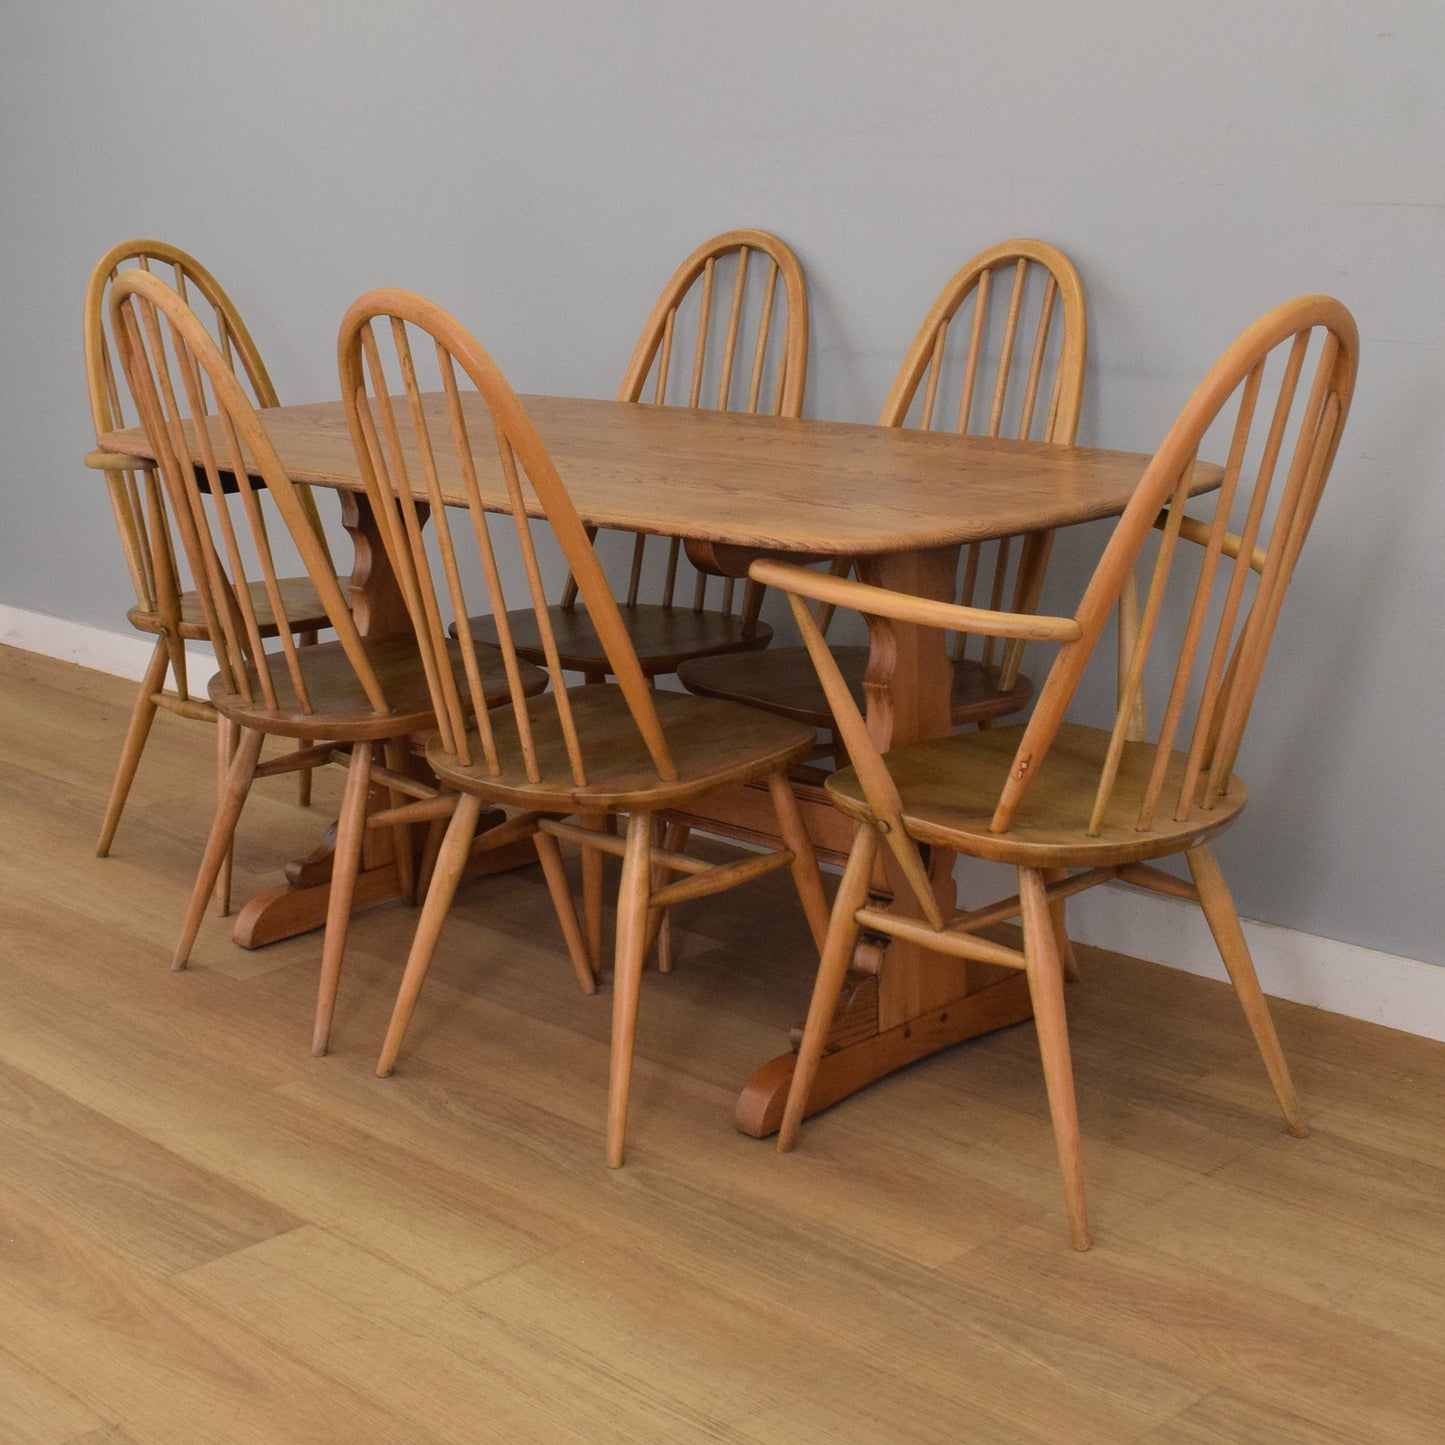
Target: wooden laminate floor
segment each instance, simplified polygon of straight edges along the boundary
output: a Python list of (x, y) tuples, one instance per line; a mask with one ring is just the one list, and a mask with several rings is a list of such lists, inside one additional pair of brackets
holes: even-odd
[[(536, 869), (468, 885), (458, 903), (395, 1078), (371, 1074), (414, 915), (398, 904), (371, 911), (355, 925), (330, 1058), (308, 1056), (319, 937), (243, 953), (213, 917), (184, 975), (166, 966), (210, 810), (211, 732), (162, 715), (110, 860), (91, 854), (131, 687), (73, 667), (0, 649), (0, 1443), (297, 1442), (1107, 1442), (1445, 1441), (1445, 1046), (1289, 1004), (1275, 1011), (1314, 1132), (1306, 1142), (1286, 1137), (1231, 995), (1222, 985), (1088, 949), (1069, 1000), (1096, 1247), (1083, 1256), (1068, 1248), (1034, 1035), (1026, 1025), (924, 1062), (810, 1123), (793, 1157), (731, 1129), (737, 1086), (801, 1015), (813, 964), (785, 878), (679, 911), (679, 969), (646, 977), (627, 1167), (601, 1165), (609, 998), (578, 993)], [(339, 774), (304, 814), (287, 778), (260, 784), (244, 819), (236, 869), (240, 898), (313, 843)]]

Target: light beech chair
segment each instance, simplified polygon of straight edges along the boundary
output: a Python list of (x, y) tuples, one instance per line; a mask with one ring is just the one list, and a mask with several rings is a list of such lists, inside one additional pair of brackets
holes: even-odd
[[(804, 272), (791, 250), (777, 237), (761, 230), (741, 229), (720, 234), (696, 249), (678, 268), (655, 303), (637, 343), (618, 392), (620, 401), (798, 417), (802, 412), (809, 330)], [(757, 651), (771, 640), (772, 629), (759, 619), (762, 589), (745, 585), (740, 599), (734, 577), (720, 578), (718, 606), (707, 606), (710, 571), (695, 567), (690, 590), (679, 575), (683, 549), (679, 539), (657, 539), (667, 549), (660, 579), (653, 575), (645, 534), (633, 534), (627, 590), (619, 611), (644, 674), (649, 678), (674, 672), (686, 659)], [(562, 666), (596, 682), (610, 675), (606, 650), (573, 577), (567, 579), (560, 602), (548, 608), (547, 624)], [(537, 622), (528, 610), (508, 620), (519, 655), (541, 664), (546, 653)], [(471, 619), (476, 638), (495, 645), (499, 634), (493, 617)], [(652, 585), (661, 584), (657, 601), (643, 600)]]
[[(460, 666), (462, 650), (455, 646), (422, 656), (412, 635), (361, 637), (314, 523), (314, 513), (278, 461), (255, 410), (226, 358), (179, 293), (145, 269), (130, 269), (113, 278), (109, 304), (112, 333), (175, 518), (207, 635), (215, 645), (218, 670), (209, 687), (209, 702), (240, 735), (201, 862), (172, 966), (185, 967), (204, 914), (206, 899), (230, 846), (253, 778), (341, 759), (349, 768), (338, 822), (313, 1041), (318, 1055), (327, 1047), (364, 833), (369, 826), (391, 828), (404, 895), (412, 889), (411, 822), (448, 812), (456, 803), (409, 776), (407, 738), (435, 725), (424, 666)], [(299, 552), (322, 611), (317, 621), (336, 630), (336, 642), (299, 646), (286, 591), (276, 573), (272, 539), (284, 530)], [(299, 750), (260, 764), (263, 739), (274, 735), (298, 740)], [(516, 684), (524, 693), (544, 689), (547, 676), (529, 665), (517, 664)], [(373, 783), (388, 789), (390, 807), (367, 818), (367, 798)], [(515, 839), (520, 829), (506, 825), (485, 836), (493, 844)], [(470, 695), (480, 707), (495, 699), (484, 691)], [(372, 761), (378, 749), (385, 755), (385, 768)]]
[[(1086, 350), (1086, 313), (1083, 289), (1074, 267), (1057, 248), (1038, 240), (1018, 239), (987, 248), (964, 265), (939, 293), (904, 357), (879, 418), (879, 425), (1073, 444), (1079, 420)], [(830, 733), (825, 752), (837, 752), (833, 714), (804, 647), (773, 648), (761, 653), (691, 659), (677, 667), (679, 678), (691, 692), (748, 703)], [(1032, 682), (1020, 672), (1021, 646), (959, 632), (954, 639), (952, 708), (954, 725), (985, 724), (1025, 707), (1033, 695)], [(1027, 611), (1037, 604), (1053, 534), (1042, 534), (973, 545), (964, 551), (959, 582), (959, 603)], [(832, 653), (855, 701), (861, 708), (868, 647), (839, 645)], [(826, 633), (832, 609), (823, 607), (819, 621)], [(837, 563), (833, 575), (846, 575), (847, 563)], [(943, 395), (957, 396), (956, 406), (943, 402)]]
[[(622, 856), (616, 937), (606, 1162), (621, 1165), (648, 914), (789, 867), (816, 940), (821, 942), (828, 915), (821, 879), (785, 770), (812, 746), (808, 728), (733, 704), (650, 688), (587, 532), (531, 422), (494, 362), (452, 316), (412, 292), (385, 290), (365, 294), (347, 311), (340, 337), (342, 391), (363, 476), (424, 655), (440, 655), (451, 629), (483, 598), (496, 619), (501, 665), (471, 650), (471, 633), (462, 626), (466, 683), (456, 684), (450, 669), (431, 668), (438, 726), (426, 756), (440, 783), (462, 795), (436, 863), (377, 1073), (390, 1074), (452, 899), (476, 814), (487, 803), (517, 807), (536, 824), (535, 841), (578, 979), (591, 992), (600, 962), (579, 924), (568, 889), (559, 839)], [(515, 680), (521, 664), (493, 531), (517, 539), (535, 631), (554, 679), (563, 667), (528, 519), (528, 510), (544, 515), (559, 542), (604, 651), (606, 670), (617, 682), (555, 688), (530, 705)], [(784, 848), (718, 865), (653, 846), (653, 816), (723, 786), (755, 780), (768, 781)], [(462, 704), (493, 679), (510, 690), (511, 706), (469, 724)], [(500, 517), (485, 511), (483, 483), (508, 503)], [(441, 393), (425, 400), (417, 372), (434, 370)], [(625, 842), (605, 826), (618, 813), (627, 815)], [(421, 526), (429, 508), (433, 538), (430, 552)], [(662, 868), (679, 881), (659, 882)]]
[[(829, 795), (859, 825), (832, 917), (779, 1139), (780, 1149), (793, 1148), (858, 931), (913, 939), (938, 952), (1026, 971), (1032, 997), (1073, 1245), (1090, 1245), (1059, 954), (1050, 904), (1111, 879), (1201, 903), (1292, 1134), (1307, 1132), (1238, 919), (1210, 843), (1243, 809), (1247, 792), (1233, 772), (1278, 613), (1335, 455), (1354, 385), (1359, 344), (1353, 318), (1336, 300), (1312, 295), (1280, 305), (1247, 329), (1210, 370), (1166, 436), (1115, 531), (1073, 617), (1048, 617), (920, 600), (781, 563), (754, 563), (755, 580), (785, 589), (854, 764), (829, 778)], [(979, 633), (1003, 640), (1035, 639), (1060, 645), (1029, 724), (958, 734), (879, 754), (805, 599), (856, 609), (885, 634), (895, 621)], [(1064, 721), (1086, 665), (1152, 528), (1162, 532), (1112, 731)], [(919, 848), (966, 854), (1016, 867), (1019, 894), (995, 904), (947, 916), (931, 890)], [(1193, 464), (1209, 428), (1220, 416), (1229, 431), (1223, 485), (1186, 507)], [(882, 848), (888, 848), (916, 898), (922, 920), (901, 918), (867, 895)], [(1150, 661), (1163, 670), (1162, 709), (1154, 741), (1130, 741), (1130, 729)], [(1023, 951), (980, 936), (986, 926), (1018, 916), (1023, 924)], [(1183, 853), (1192, 882), (1158, 868), (1154, 860)]]
[[(103, 470), (137, 604), (126, 615), (136, 629), (157, 639), (152, 657), (135, 699), (97, 845), (99, 857), (109, 852), (158, 709), (213, 724), (219, 718), (207, 699), (190, 694), (185, 641), (210, 641), (203, 608), (195, 592), (182, 589), (176, 571), (176, 550), (165, 494), (153, 469), (138, 468), (133, 459), (96, 450), (86, 463)], [(277, 406), (277, 395), (255, 343), (230, 298), (209, 271), (190, 255), (160, 240), (129, 240), (114, 247), (97, 262), (87, 285), (84, 304), (84, 344), (90, 404), (97, 438), (128, 425), (124, 376), (115, 364), (107, 321), (107, 294), (118, 273), (132, 267), (168, 276), (180, 296), (202, 317), (229, 367), (244, 384), (253, 405), (264, 408)], [(308, 577), (289, 577), (280, 582), (288, 620), (302, 644), (314, 643), (318, 630), (328, 625), (325, 609)], [(330, 564), (325, 534), (310, 489), (296, 489), (309, 524)], [(218, 793), (222, 788), (236, 737), (223, 721), (218, 728)], [(275, 637), (279, 624), (266, 595), (252, 599), (262, 636)], [(298, 771), (299, 799), (304, 806), (310, 802), (311, 769)], [(227, 911), (227, 885), (223, 877), (220, 890), (222, 912)], [(174, 691), (166, 689), (168, 673), (174, 681)]]

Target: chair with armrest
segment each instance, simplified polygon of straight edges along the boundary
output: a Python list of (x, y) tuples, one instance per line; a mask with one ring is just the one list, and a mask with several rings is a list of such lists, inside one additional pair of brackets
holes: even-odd
[[(879, 425), (951, 430), (967, 434), (1072, 445), (1079, 422), (1086, 348), (1086, 312), (1082, 286), (1074, 267), (1058, 249), (1038, 240), (1018, 239), (991, 246), (968, 261), (941, 290), (906, 353), (879, 418)], [(692, 659), (678, 667), (679, 678), (690, 691), (758, 706), (833, 734), (828, 751), (837, 750), (833, 714), (804, 647), (771, 648), (762, 653)], [(952, 645), (954, 725), (985, 724), (1026, 707), (1034, 692), (1030, 680), (1020, 672), (1021, 647), (959, 632)], [(1042, 585), (1052, 534), (974, 544), (964, 551), (958, 599), (967, 606), (982, 598), (990, 608), (1033, 609)], [(832, 653), (855, 701), (862, 706), (868, 647), (839, 645)], [(826, 632), (832, 610), (825, 605), (818, 616)], [(944, 393), (959, 397), (955, 408), (940, 402)], [(832, 574), (843, 575), (849, 567), (835, 562)]]
[[(828, 913), (819, 872), (785, 771), (811, 747), (812, 733), (798, 724), (730, 703), (651, 689), (591, 541), (542, 442), (494, 361), (451, 315), (413, 292), (382, 290), (365, 294), (347, 311), (339, 343), (343, 397), (362, 474), (424, 655), (438, 654), (474, 602), (484, 599), (497, 626), (500, 664), (477, 651), (470, 630), (461, 626), (465, 684), (454, 684), (449, 669), (430, 669), (438, 726), (426, 756), (440, 782), (461, 796), (436, 863), (377, 1073), (390, 1074), (448, 911), (475, 818), (485, 803), (513, 806), (535, 821), (536, 843), (574, 967), (586, 987), (600, 970), (571, 903), (559, 839), (622, 856), (616, 935), (607, 1143), (607, 1164), (621, 1164), (648, 914), (788, 866), (814, 934), (821, 941)], [(496, 545), (505, 536), (519, 546), (533, 625), (554, 680), (564, 671), (529, 522), (541, 515), (557, 538), (605, 651), (606, 671), (616, 682), (555, 688), (530, 705), (514, 678), (522, 662)], [(784, 848), (719, 864), (653, 847), (653, 815), (726, 785), (756, 780), (769, 784)], [(493, 680), (510, 693), (510, 706), (468, 722), (463, 701)], [(417, 376), (423, 368), (436, 375), (441, 395), (425, 396)], [(628, 817), (624, 841), (605, 826), (618, 813)], [(434, 546), (428, 549), (421, 522), (429, 509)], [(664, 867), (679, 880), (661, 884), (654, 871)]]
[[(176, 572), (174, 539), (165, 496), (155, 472), (104, 450), (92, 453), (86, 463), (103, 470), (137, 602), (127, 616), (134, 628), (157, 639), (152, 657), (135, 699), (97, 845), (98, 856), (108, 854), (158, 708), (201, 721), (219, 721), (209, 702), (189, 692), (185, 641), (209, 641), (203, 607), (196, 593), (181, 588)], [(223, 356), (258, 408), (276, 407), (278, 398), (259, 351), (229, 296), (205, 267), (179, 248), (155, 240), (129, 240), (110, 249), (95, 266), (87, 285), (84, 304), (84, 344), (89, 395), (96, 438), (127, 426), (124, 374), (116, 365), (107, 318), (107, 295), (115, 277), (131, 267), (169, 275), (179, 295), (202, 317)], [(318, 630), (327, 626), (325, 610), (308, 577), (289, 577), (280, 581), (290, 623), (303, 644), (314, 642)], [(325, 536), (313, 496), (304, 486), (297, 491), (309, 523), (330, 563)], [(223, 721), (218, 730), (218, 789), (222, 784), (235, 739)], [(273, 636), (279, 624), (265, 595), (253, 599), (263, 636)], [(298, 770), (299, 799), (304, 805), (310, 802), (311, 769)], [(167, 674), (174, 679), (175, 691), (166, 690)]]
[[(423, 657), (411, 635), (362, 637), (313, 523), (314, 511), (280, 464), (250, 400), (206, 328), (178, 292), (144, 269), (122, 271), (110, 287), (109, 313), (116, 345), (183, 545), (174, 562), (188, 564), (206, 633), (215, 646), (218, 670), (209, 687), (209, 703), (239, 733), (172, 965), (185, 967), (253, 778), (339, 760), (349, 769), (336, 837), (312, 1049), (320, 1055), (327, 1047), (364, 835), (368, 826), (389, 828), (404, 894), (412, 888), (410, 824), (447, 813), (455, 803), (409, 775), (407, 739), (435, 725), (424, 666), (459, 667), (462, 653), (457, 645)], [(320, 601), (319, 622), (336, 630), (336, 642), (297, 646), (299, 627), (276, 569), (272, 539), (288, 534), (307, 569), (308, 590)], [(267, 735), (295, 739), (299, 749), (263, 764), (259, 754)], [(548, 680), (540, 670), (522, 663), (517, 670), (518, 687), (539, 692)], [(373, 783), (388, 788), (390, 807), (368, 819), (366, 802)], [(486, 836), (494, 844), (517, 837), (518, 827), (506, 824)], [(479, 707), (497, 700), (496, 693), (473, 694)]]
[[(806, 288), (802, 269), (792, 251), (777, 237), (761, 230), (743, 229), (722, 233), (697, 248), (678, 268), (655, 303), (632, 354), (617, 395), (620, 401), (796, 417), (801, 414), (807, 363), (808, 331)], [(657, 539), (666, 550), (660, 578), (655, 576), (645, 533), (632, 535), (628, 588), (618, 607), (640, 665), (648, 678), (675, 672), (689, 658), (753, 652), (768, 645), (772, 629), (759, 619), (762, 589), (745, 585), (740, 599), (734, 577), (721, 578), (719, 605), (707, 607), (709, 572), (696, 568), (690, 590), (679, 573), (684, 558), (679, 538)], [(547, 623), (563, 667), (596, 682), (609, 676), (606, 650), (573, 577), (568, 576), (560, 602), (548, 608)], [(546, 653), (535, 619), (526, 610), (508, 621), (519, 654), (541, 664)], [(495, 645), (498, 634), (495, 618), (472, 618), (473, 635)], [(657, 601), (644, 600), (652, 584), (657, 584)]]
[[(837, 896), (779, 1139), (780, 1149), (793, 1148), (858, 931), (908, 938), (945, 954), (1024, 970), (1032, 997), (1073, 1245), (1090, 1245), (1058, 946), (1049, 907), (1066, 897), (1112, 879), (1200, 902), (1252, 1031), (1291, 1134), (1304, 1135), (1305, 1125), (1231, 897), (1210, 845), (1244, 808), (1247, 792), (1233, 771), (1281, 604), (1334, 458), (1354, 386), (1359, 340), (1350, 312), (1330, 297), (1309, 296), (1277, 306), (1244, 332), (1208, 373), (1155, 453), (1072, 618), (966, 608), (897, 594), (779, 563), (755, 563), (756, 580), (785, 590), (853, 761), (826, 784), (832, 801), (858, 823), (856, 840)], [(806, 600), (859, 610), (875, 632), (901, 622), (1060, 645), (1028, 724), (957, 734), (879, 754)], [(1154, 527), (1162, 532), (1111, 730), (1065, 721), (1085, 667)], [(929, 887), (920, 847), (961, 853), (1016, 867), (1019, 893), (998, 903), (946, 916)], [(882, 848), (889, 849), (923, 913), (918, 921), (895, 916), (867, 895)], [(1222, 486), (1186, 507), (1200, 442), (1221, 416), (1230, 432)], [(1130, 739), (1132, 723), (1151, 663), (1161, 671), (1163, 704), (1153, 742)], [(1023, 951), (981, 936), (980, 929), (1018, 916), (1022, 923)], [(1159, 868), (1155, 860), (1183, 853), (1192, 882)]]

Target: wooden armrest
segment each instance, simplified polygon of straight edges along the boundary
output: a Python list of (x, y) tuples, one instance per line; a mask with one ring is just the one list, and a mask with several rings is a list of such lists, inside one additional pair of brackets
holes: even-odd
[(1075, 619), (979, 609), (895, 592), (851, 580), (779, 562), (759, 561), (750, 566), (749, 577), (766, 585), (856, 611), (949, 630), (1007, 638), (1068, 642), (1079, 640), (1083, 632)]
[[(1211, 531), (1210, 526), (1197, 519), (1186, 515), (1181, 519), (1179, 534), (1182, 538), (1202, 546), (1208, 546)], [(1230, 558), (1239, 559), (1243, 548), (1242, 538), (1232, 533), (1226, 533), (1221, 544), (1221, 551)], [(1251, 569), (1262, 574), (1267, 561), (1267, 555), (1264, 549), (1256, 546), (1252, 551), (1249, 561)], [(1163, 530), (1168, 520), (1168, 510), (1164, 509), (1154, 521), (1155, 529)]]

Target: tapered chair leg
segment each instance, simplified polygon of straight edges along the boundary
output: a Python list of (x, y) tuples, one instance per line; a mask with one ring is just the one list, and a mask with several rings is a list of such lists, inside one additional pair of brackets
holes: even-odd
[[(226, 790), (231, 762), (238, 747), (240, 731), (236, 723), (223, 716), (218, 716), (216, 721), (217, 773), (217, 795), (219, 807)], [(214, 897), (218, 916), (223, 917), (230, 915), (233, 866), (233, 850), (228, 848), (217, 874), (214, 887)]]
[(108, 799), (96, 850), (97, 856), (103, 857), (108, 854), (131, 788), (157, 709), (154, 697), (163, 687), (167, 669), (168, 657), (164, 638), (160, 638), (138, 689), (130, 715), (119, 761)]
[[(412, 824), (401, 822), (393, 826), (395, 861), (401, 897), (405, 903), (414, 904), (416, 900), (416, 871), (412, 840)], [(410, 754), (407, 738), (389, 739), (384, 746), (384, 759), (387, 769), (399, 775), (405, 775), (409, 766)], [(394, 808), (403, 806), (407, 800), (404, 794), (394, 790), (388, 790), (388, 805)]]
[(312, 1053), (319, 1057), (326, 1053), (334, 1011), (366, 825), (366, 809), (370, 782), (373, 745), (369, 742), (359, 742), (353, 745), (336, 833), (315, 1020), (313, 1030)]
[[(664, 973), (671, 972), (674, 960), (674, 941), (670, 909), (662, 908), (649, 913), (646, 955), (650, 955), (656, 946), (658, 970)], [(665, 851), (680, 852), (684, 850), (692, 830), (688, 825), (675, 821), (668, 823), (663, 833), (661, 846)], [(652, 881), (653, 890), (660, 889), (673, 879), (673, 871), (665, 866), (654, 865)]]
[[(417, 898), (423, 898), (429, 889), (432, 876), (447, 828), (450, 815), (434, 819), (429, 823), (416, 880)], [(451, 789), (444, 785), (439, 790), (444, 795), (450, 793)]]
[(591, 959), (566, 874), (562, 853), (556, 837), (540, 829), (532, 837), (553, 904), (578, 981), (585, 994), (596, 994), (597, 984)]
[(858, 829), (837, 894), (822, 949), (819, 968), (803, 1034), (794, 1067), (778, 1141), (779, 1150), (785, 1152), (793, 1149), (808, 1102), (859, 930), (855, 915), (867, 895), (879, 846), (879, 835), (871, 827), (863, 826)]
[(257, 766), (263, 739), (259, 731), (243, 729), (228, 772), (226, 789), (220, 801), (207, 841), (172, 966), (177, 970), (185, 967), (205, 913), (207, 902), (224, 860), (230, 853), (234, 832)]
[(468, 859), (483, 803), (474, 794), (462, 793), (439, 852), (376, 1070), (378, 1077), (387, 1077), (391, 1073), (455, 893)]
[[(1055, 938), (1061, 961), (1064, 978), (1071, 982), (1078, 982), (1082, 976), (1066, 927), (1066, 904), (1063, 899), (1050, 904), (1050, 912), (1054, 922)], [(1050, 869), (1043, 872), (1044, 881), (1051, 884), (1063, 881), (1068, 877), (1068, 869)]]
[(821, 955), (829, 927), (829, 909), (814, 849), (794, 793), (785, 771), (780, 771), (768, 779), (781, 839), (793, 855), (791, 874), (815, 944)]
[[(584, 846), (582, 850), (582, 885), (585, 938), (594, 973), (600, 978), (601, 968), (603, 924), (603, 900), (605, 856), (601, 850)], [(608, 815), (584, 814), (578, 817), (582, 827), (601, 829), (609, 825)]]
[[(302, 807), (309, 807), (312, 799), (312, 786), (314, 767), (308, 767), (297, 771), (298, 804)], [(315, 646), (318, 640), (318, 632), (313, 629), (302, 632), (297, 635), (298, 646)], [(308, 745), (303, 738), (297, 742), (297, 751), (302, 750)]]
[(1233, 900), (1210, 846), (1205, 845), (1187, 851), (1186, 858), (1208, 923), (1264, 1063), (1290, 1134), (1306, 1138), (1308, 1131), (1262, 990), (1259, 983)]
[(1019, 884), (1027, 975), (1061, 1173), (1071, 1239), (1074, 1249), (1087, 1250), (1091, 1243), (1086, 1209), (1082, 1158), (1071, 1059), (1064, 1002), (1062, 969), (1043, 876), (1036, 870), (1020, 868)]
[(620, 1167), (624, 1159), (626, 1122), (630, 1092), (639, 998), (647, 935), (652, 819), (647, 813), (637, 812), (629, 815), (617, 909), (609, 1083), (606, 1159), (609, 1168)]

